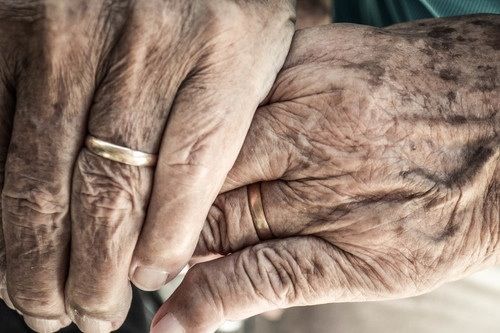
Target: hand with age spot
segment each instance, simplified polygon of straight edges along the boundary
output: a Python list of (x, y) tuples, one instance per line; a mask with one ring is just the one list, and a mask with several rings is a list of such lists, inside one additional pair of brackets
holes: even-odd
[[(241, 148), (255, 110), (268, 93), (286, 57), (294, 30), (294, 0), (164, 0), (131, 1), (125, 0), (23, 0), (0, 2), (0, 111), (2, 119), (0, 134), (0, 167), (5, 168), (2, 195), (2, 215), (3, 233), (0, 256), (0, 287), (2, 298), (21, 313), (29, 326), (39, 332), (52, 332), (74, 321), (83, 332), (108, 332), (122, 325), (130, 305), (131, 291), (129, 279), (141, 289), (156, 290), (182, 270), (192, 254), (205, 218)], [(102, 158), (81, 147), (88, 134), (105, 141), (142, 152), (160, 154), (156, 168), (131, 166)]]
[[(225, 257), (197, 264), (190, 269), (181, 285), (162, 307), (154, 319), (152, 332), (211, 332), (225, 320), (238, 320), (273, 309), (322, 303), (379, 300), (412, 296), (427, 292), (438, 286), (500, 262), (500, 174), (499, 113), (500, 101), (498, 83), (500, 16), (473, 16), (423, 21), (398, 25), (384, 29), (338, 24), (296, 32), (290, 53), (272, 89), (266, 104), (258, 108), (241, 152), (207, 218), (195, 252), (197, 261), (218, 254)], [(247, 186), (259, 182), (264, 212), (273, 236), (270, 240), (259, 240), (251, 215)]]

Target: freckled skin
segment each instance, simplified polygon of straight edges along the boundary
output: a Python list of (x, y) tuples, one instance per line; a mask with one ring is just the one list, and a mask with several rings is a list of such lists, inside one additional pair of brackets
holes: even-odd
[[(170, 313), (190, 332), (207, 332), (224, 319), (240, 319), (275, 308), (332, 302), (376, 300), (413, 296), (500, 262), (500, 223), (499, 219), (500, 149), (498, 134), (500, 125), (498, 76), (489, 89), (478, 89), (476, 84), (484, 74), (483, 66), (499, 67), (499, 53), (488, 46), (488, 40), (499, 34), (490, 27), (500, 21), (498, 15), (466, 18), (442, 19), (403, 24), (383, 29), (341, 24), (305, 30), (296, 34), (287, 60), (275, 83), (266, 105), (258, 109), (240, 155), (208, 216), (195, 253), (198, 262), (208, 255), (223, 254), (224, 258), (198, 264), (188, 273), (185, 281), (156, 315), (155, 324), (166, 313)], [(260, 241), (252, 224), (245, 184), (261, 181), (264, 211), (275, 239)], [(452, 45), (453, 53), (440, 48), (422, 56), (418, 50), (429, 43), (429, 38), (440, 44), (444, 38)], [(452, 64), (457, 76), (444, 81), (441, 73)], [(474, 43), (457, 41), (458, 36), (474, 39)], [(479, 18), (492, 25), (470, 24)], [(434, 62), (433, 69), (425, 65)]]

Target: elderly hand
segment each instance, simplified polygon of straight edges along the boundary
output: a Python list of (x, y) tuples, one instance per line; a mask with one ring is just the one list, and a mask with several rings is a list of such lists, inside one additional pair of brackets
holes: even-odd
[[(131, 295), (129, 278), (142, 289), (157, 289), (178, 273), (191, 257), (206, 216), (240, 150), (255, 110), (267, 94), (286, 56), (293, 33), (293, 0), (136, 1), (92, 0), (5, 1), (0, 4), (2, 67), (7, 68), (0, 89), (2, 120), (14, 117), (12, 131), (9, 120), (2, 124), (0, 139), (1, 163), (7, 155), (2, 201), (5, 254), (1, 256), (2, 293), (23, 314), (28, 325), (38, 331), (55, 331), (69, 322), (68, 315), (84, 332), (105, 332), (118, 328), (126, 317)], [(160, 153), (157, 169), (126, 165), (95, 155), (81, 147), (87, 133), (102, 140), (147, 153)], [(161, 233), (162, 243), (155, 241)]]
[[(296, 34), (289, 56), (272, 90), (267, 104), (258, 109), (239, 157), (209, 214), (195, 253), (199, 257), (216, 254), (228, 256), (195, 265), (177, 290), (160, 310), (154, 321), (153, 332), (211, 332), (224, 320), (240, 319), (272, 309), (329, 302), (378, 300), (416, 295), (500, 261), (500, 223), (499, 219), (500, 149), (498, 134), (500, 123), (498, 77), (500, 16), (471, 17), (423, 21), (381, 29), (352, 25), (335, 25), (301, 31)], [(270, 240), (260, 240), (252, 221), (246, 185), (259, 182), (263, 208), (272, 235)]]

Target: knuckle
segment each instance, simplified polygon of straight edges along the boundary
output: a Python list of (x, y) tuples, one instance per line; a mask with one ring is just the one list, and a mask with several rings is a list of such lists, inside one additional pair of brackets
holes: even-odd
[(224, 210), (219, 208), (218, 204), (214, 204), (210, 209), (201, 232), (198, 244), (198, 249), (200, 253), (204, 252), (218, 254), (227, 254), (230, 252), (226, 240), (224, 227), (225, 225), (225, 217)]
[(255, 244), (258, 239), (251, 218), (246, 210), (247, 200), (246, 187), (232, 192), (228, 195), (219, 195), (211, 206), (200, 235), (198, 243), (197, 254), (201, 255), (214, 254), (221, 254), (226, 255), (237, 251), (249, 245)]
[[(4, 236), (6, 257), (16, 265), (9, 265), (10, 269), (19, 273), (23, 269), (30, 268), (30, 274), (36, 272), (45, 270), (43, 266), (49, 264), (55, 264), (55, 261), (62, 260), (58, 256), (66, 247), (69, 240), (69, 224), (64, 222), (67, 216), (66, 209), (60, 204), (55, 204), (53, 200), (34, 196), (22, 197), (4, 193), (3, 198), (3, 211), (4, 217), (3, 221), (4, 227), (3, 234)], [(22, 275), (22, 279), (30, 277)]]
[(10, 218), (17, 219), (23, 219), (27, 222), (34, 222), (33, 218), (38, 222), (37, 217), (52, 217), (55, 219), (60, 216), (66, 214), (67, 208), (67, 200), (53, 195), (43, 188), (37, 187), (22, 192), (16, 191), (10, 191), (6, 189), (2, 192), (2, 209), (6, 217), (6, 222)]
[(309, 284), (307, 279), (307, 275), (299, 263), (295, 255), (283, 248), (279, 249), (261, 246), (256, 246), (246, 250), (238, 257), (236, 265), (237, 273), (242, 276), (246, 277), (248, 282), (257, 295), (266, 301), (279, 307), (285, 306), (289, 304), (296, 303), (302, 296), (302, 291), (309, 289)]
[(131, 200), (125, 195), (129, 193), (129, 185), (122, 176), (123, 171), (117, 166), (109, 168), (101, 163), (97, 164), (92, 163), (98, 159), (93, 156), (85, 153), (79, 159), (77, 163), (76, 183), (78, 191), (77, 194), (80, 195), (84, 205), (93, 206), (97, 205), (105, 209), (125, 207), (126, 209), (131, 205)]
[(209, 179), (212, 169), (208, 166), (195, 161), (197, 159), (191, 155), (189, 156), (178, 160), (174, 162), (162, 162), (160, 161), (158, 167), (163, 168), (162, 173), (170, 175), (172, 183), (177, 183), (177, 185), (185, 188), (189, 188), (192, 184), (199, 183), (205, 180)]
[(143, 170), (103, 159), (84, 150), (78, 159), (73, 180), (73, 194), (72, 208), (75, 213), (75, 218), (81, 218), (93, 221), (98, 224), (102, 225), (104, 229), (117, 227), (123, 221), (130, 221), (130, 218), (145, 213), (146, 190), (149, 183), (150, 175), (145, 174)]
[(220, 141), (221, 135), (225, 129), (224, 121), (224, 117), (220, 115), (212, 114), (209, 120), (205, 122), (201, 128), (194, 135), (182, 135), (181, 140), (184, 142), (180, 142), (172, 150), (168, 152), (169, 158), (163, 162), (164, 166), (172, 168), (180, 168), (184, 169), (194, 176), (206, 176), (210, 170), (210, 166), (213, 165), (213, 156), (219, 154), (214, 149), (214, 142)]
[(213, 160), (215, 156), (219, 156), (221, 152), (213, 150), (219, 145), (213, 143), (220, 141), (220, 135), (224, 129), (222, 122), (216, 115), (204, 128), (199, 130), (195, 136), (190, 136), (183, 135), (182, 140), (184, 140), (165, 153), (168, 159), (159, 160), (157, 168), (161, 168), (163, 174), (168, 173), (174, 179), (180, 179), (187, 187), (190, 184), (210, 179), (210, 177), (217, 176), (223, 172), (228, 172), (220, 164), (216, 169)]

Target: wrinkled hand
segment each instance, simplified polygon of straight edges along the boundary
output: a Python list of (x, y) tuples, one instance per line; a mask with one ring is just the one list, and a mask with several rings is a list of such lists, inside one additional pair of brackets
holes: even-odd
[[(211, 332), (225, 319), (240, 319), (272, 309), (329, 302), (378, 300), (416, 295), (500, 261), (500, 224), (499, 220), (500, 148), (498, 134), (500, 122), (498, 81), (500, 17), (474, 17), (424, 21), (381, 29), (352, 25), (335, 25), (302, 31), (296, 34), (287, 60), (271, 92), (268, 104), (259, 108), (238, 159), (209, 214), (195, 253), (199, 257), (217, 253), (228, 256), (194, 265), (181, 285), (156, 315), (154, 332), (177, 332), (180, 324), (187, 332)], [(260, 241), (251, 220), (245, 184), (262, 181), (261, 191), (265, 214), (275, 239)]]
[[(129, 278), (142, 289), (157, 289), (178, 273), (191, 257), (206, 216), (239, 152), (255, 110), (267, 94), (286, 56), (293, 33), (293, 1), (222, 0), (206, 1), (166, 0), (162, 1), (45, 0), (0, 3), (3, 80), (0, 93), (3, 125), (0, 137), (2, 163), (7, 157), (2, 200), (5, 255), (1, 255), (2, 292), (24, 316), (27, 324), (37, 331), (53, 331), (69, 323), (68, 315), (84, 332), (106, 332), (121, 326), (129, 307), (131, 294)], [(160, 153), (157, 168), (134, 167), (104, 159), (81, 147), (87, 133), (105, 141), (149, 153)], [(156, 240), (158, 234), (162, 234), (162, 243)], [(68, 251), (71, 237), (71, 256)]]

